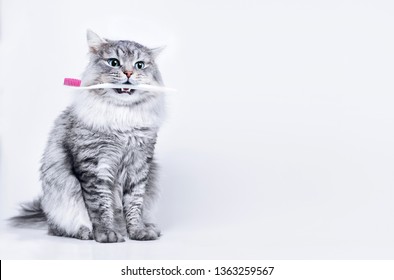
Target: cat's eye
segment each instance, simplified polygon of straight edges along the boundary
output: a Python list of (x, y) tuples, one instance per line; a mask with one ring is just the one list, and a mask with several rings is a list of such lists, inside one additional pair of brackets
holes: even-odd
[(111, 58), (107, 60), (107, 63), (112, 67), (120, 67), (121, 65), (120, 66), (120, 61), (118, 59), (114, 58)]
[(135, 63), (135, 68), (138, 69), (144, 69), (145, 67), (145, 63), (141, 61), (139, 61)]

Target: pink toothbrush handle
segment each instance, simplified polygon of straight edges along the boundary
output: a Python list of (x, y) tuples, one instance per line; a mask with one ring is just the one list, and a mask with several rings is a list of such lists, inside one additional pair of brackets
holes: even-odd
[(72, 78), (65, 78), (64, 81), (64, 85), (68, 86), (79, 87), (81, 86), (81, 80)]

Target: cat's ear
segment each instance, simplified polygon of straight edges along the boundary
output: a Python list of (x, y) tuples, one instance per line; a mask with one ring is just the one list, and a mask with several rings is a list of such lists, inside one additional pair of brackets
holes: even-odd
[(87, 31), (87, 41), (89, 48), (91, 52), (97, 52), (101, 45), (107, 42), (106, 40), (102, 38), (91, 30), (89, 28)]
[(166, 48), (166, 46), (162, 46), (160, 47), (150, 49), (151, 53), (151, 54), (155, 60), (161, 52)]

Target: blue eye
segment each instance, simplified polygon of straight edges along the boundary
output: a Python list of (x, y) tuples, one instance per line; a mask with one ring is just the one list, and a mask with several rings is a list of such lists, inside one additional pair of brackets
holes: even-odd
[(139, 61), (135, 63), (135, 68), (138, 69), (143, 69), (145, 66), (144, 62), (140, 61)]
[(114, 58), (111, 58), (107, 60), (107, 63), (112, 67), (120, 67), (121, 65), (120, 66), (120, 61), (118, 59)]

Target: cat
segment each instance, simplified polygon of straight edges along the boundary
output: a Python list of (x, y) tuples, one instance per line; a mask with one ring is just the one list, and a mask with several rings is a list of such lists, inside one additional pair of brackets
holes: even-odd
[[(69, 237), (85, 240), (94, 240), (101, 243), (123, 242), (126, 236), (133, 240), (154, 240), (160, 237), (160, 231), (157, 226), (149, 221), (149, 211), (157, 193), (156, 181), (157, 173), (157, 165), (154, 159), (154, 151), (158, 130), (164, 118), (165, 108), (163, 93), (151, 92), (135, 89), (95, 89), (78, 92), (74, 101), (56, 120), (43, 155), (40, 170), (40, 177), (42, 184), (42, 194), (35, 201), (22, 205), (20, 215), (10, 219), (14, 225), (30, 225), (47, 224), (49, 235)], [(164, 85), (155, 60), (163, 48), (150, 49), (134, 41), (104, 39), (92, 31), (87, 30), (87, 39), (90, 60), (82, 77), (82, 87), (100, 83)]]

